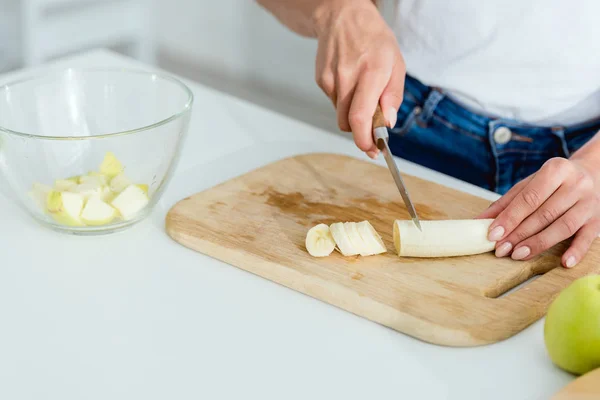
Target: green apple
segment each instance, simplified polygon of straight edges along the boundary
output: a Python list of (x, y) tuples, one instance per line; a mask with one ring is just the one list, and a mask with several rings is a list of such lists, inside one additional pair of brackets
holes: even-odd
[(148, 204), (149, 200), (147, 194), (138, 185), (132, 184), (122, 191), (111, 203), (112, 206), (116, 208), (125, 220), (131, 219)]
[(101, 174), (105, 175), (109, 178), (112, 178), (119, 174), (123, 172), (124, 169), (121, 163), (112, 152), (107, 152), (101, 164), (99, 169)]
[(563, 290), (552, 303), (548, 310), (544, 327), (544, 338), (546, 348), (553, 363), (562, 369), (577, 375), (584, 374), (600, 366), (600, 275), (590, 275), (576, 280)]
[(86, 203), (81, 214), (81, 219), (85, 224), (95, 226), (109, 224), (117, 215), (117, 211), (99, 197), (91, 197)]
[(46, 204), (47, 210), (56, 221), (62, 224), (72, 226), (83, 226), (80, 217), (80, 215), (84, 205), (84, 199), (83, 195), (77, 193), (61, 192), (53, 190), (48, 193)]

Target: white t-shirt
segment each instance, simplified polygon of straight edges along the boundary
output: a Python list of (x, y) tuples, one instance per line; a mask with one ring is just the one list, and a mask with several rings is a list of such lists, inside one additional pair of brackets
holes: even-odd
[(474, 111), (489, 115), (515, 119), (526, 122), (544, 125), (557, 124), (567, 125), (600, 117), (600, 0), (397, 0), (394, 27), (407, 67), (407, 72), (427, 85), (436, 86), (447, 91), (451, 97)]

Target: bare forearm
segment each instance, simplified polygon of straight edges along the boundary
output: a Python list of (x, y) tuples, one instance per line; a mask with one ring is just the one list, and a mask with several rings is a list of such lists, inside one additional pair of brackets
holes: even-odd
[(312, 37), (317, 37), (322, 24), (327, 20), (329, 12), (349, 3), (363, 3), (373, 5), (378, 0), (256, 0), (256, 2), (269, 11), (283, 24), (295, 32), (303, 36)]

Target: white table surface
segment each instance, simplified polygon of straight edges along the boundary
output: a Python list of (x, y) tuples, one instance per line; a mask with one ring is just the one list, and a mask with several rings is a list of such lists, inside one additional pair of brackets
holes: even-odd
[[(94, 238), (64, 235), (40, 227), (0, 193), (0, 400), (158, 399), (475, 399), (546, 399), (574, 378), (553, 366), (548, 357), (543, 343), (543, 319), (509, 340), (478, 348), (450, 348), (427, 344), (188, 249), (172, 241), (164, 232), (164, 218), (170, 206), (184, 197), (281, 158), (301, 153), (329, 151), (365, 158), (348, 138), (324, 131), (186, 80), (197, 97), (189, 134), (176, 175), (151, 217), (128, 231)], [(41, 69), (80, 65), (149, 67), (107, 51), (95, 51), (58, 61)], [(495, 195), (399, 159), (400, 170), (494, 200)], [(26, 71), (0, 76), (0, 84)]]

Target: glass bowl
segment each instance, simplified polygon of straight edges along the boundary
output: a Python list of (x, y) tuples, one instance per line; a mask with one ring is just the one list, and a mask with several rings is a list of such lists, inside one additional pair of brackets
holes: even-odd
[(129, 227), (145, 218), (159, 200), (177, 163), (183, 141), (187, 133), (193, 104), (193, 94), (185, 84), (174, 78), (151, 72), (122, 69), (68, 69), (60, 72), (28, 78), (0, 86), (0, 183), (10, 188), (9, 195), (36, 220), (53, 229), (74, 234), (92, 234), (109, 233)]

